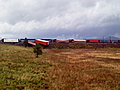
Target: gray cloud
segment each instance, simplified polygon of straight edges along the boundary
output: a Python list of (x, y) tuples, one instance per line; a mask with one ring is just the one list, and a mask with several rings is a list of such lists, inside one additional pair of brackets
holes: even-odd
[(0, 37), (14, 38), (33, 37), (37, 38), (41, 37), (46, 38), (79, 38), (96, 37), (100, 37), (112, 35), (120, 37), (119, 23), (120, 25), (120, 1), (118, 0), (91, 0), (87, 1), (83, 0), (44, 0), (12, 0), (6, 1), (0, 0), (1, 1), (0, 6), (1, 6), (0, 11)]

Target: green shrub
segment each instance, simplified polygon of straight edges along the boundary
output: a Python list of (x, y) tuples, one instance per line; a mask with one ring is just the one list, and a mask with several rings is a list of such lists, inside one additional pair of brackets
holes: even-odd
[(42, 53), (41, 45), (40, 45), (37, 43), (34, 49), (34, 53), (36, 53), (36, 58), (38, 58), (38, 55), (42, 55), (43, 51)]

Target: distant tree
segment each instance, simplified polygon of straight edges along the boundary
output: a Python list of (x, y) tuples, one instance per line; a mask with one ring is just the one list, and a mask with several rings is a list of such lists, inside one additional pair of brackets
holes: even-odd
[(29, 39), (25, 38), (24, 43), (25, 47), (29, 46), (28, 45), (28, 40)]
[(39, 55), (42, 55), (43, 51), (42, 53), (42, 48), (40, 44), (36, 43), (36, 46), (34, 48), (34, 53), (36, 53), (36, 57), (37, 59)]

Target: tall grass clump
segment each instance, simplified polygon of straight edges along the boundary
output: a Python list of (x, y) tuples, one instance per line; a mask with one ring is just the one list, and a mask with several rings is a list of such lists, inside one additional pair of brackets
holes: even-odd
[(44, 63), (42, 62), (42, 58), (39, 59), (39, 58), (36, 59), (34, 55), (33, 50), (32, 48), (26, 48), (17, 46), (7, 45), (0, 44), (0, 75), (0, 90), (30, 90), (47, 89), (49, 88), (48, 81), (46, 79), (47, 76), (45, 72), (46, 68), (47, 68), (51, 65), (48, 63)]

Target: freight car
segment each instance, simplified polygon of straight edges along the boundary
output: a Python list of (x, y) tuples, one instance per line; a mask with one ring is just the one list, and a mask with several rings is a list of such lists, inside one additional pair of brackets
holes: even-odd
[(56, 39), (55, 42), (58, 43), (69, 43), (69, 39)]
[(9, 39), (5, 38), (1, 40), (3, 41), (1, 42), (9, 44), (14, 44), (20, 42), (20, 40), (18, 39)]
[[(35, 43), (35, 39), (26, 39), (29, 41)], [(24, 39), (20, 39), (20, 42), (24, 42), (26, 40)]]
[(40, 45), (47, 46), (49, 45), (49, 41), (41, 40), (42, 39), (37, 39), (36, 38), (35, 43), (39, 43)]
[(119, 40), (100, 40), (100, 43), (119, 43)]
[(55, 42), (57, 40), (55, 39), (40, 39), (43, 40), (51, 42)]
[(85, 42), (90, 43), (99, 43), (101, 41), (99, 40), (88, 40)]
[(110, 40), (100, 40), (100, 43), (110, 43)]
[(73, 39), (73, 42), (76, 43), (86, 43), (86, 40), (84, 39)]

